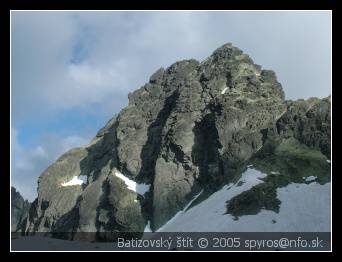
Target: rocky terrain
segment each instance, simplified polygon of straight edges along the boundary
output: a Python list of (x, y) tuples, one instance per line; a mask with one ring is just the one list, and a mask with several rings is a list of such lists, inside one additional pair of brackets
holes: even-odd
[(30, 203), (22, 197), (20, 193), (13, 187), (11, 187), (11, 231), (14, 232), (20, 232), (24, 229), (27, 222), (27, 219), (30, 206)]
[[(281, 165), (282, 161), (276, 160), (271, 156), (286, 159), (288, 174), (303, 162), (322, 179), (322, 183), (330, 182), (330, 172), (326, 160), (330, 159), (331, 135), (330, 97), (323, 99), (313, 98), (308, 100), (286, 101), (282, 87), (273, 71), (263, 69), (239, 49), (226, 43), (201, 63), (192, 59), (177, 62), (165, 69), (161, 68), (150, 77), (149, 82), (129, 95), (129, 105), (114, 116), (87, 146), (73, 149), (63, 155), (43, 172), (38, 181), (38, 197), (31, 205), (27, 222), (24, 229), (25, 234), (32, 234), (36, 232), (69, 233), (67, 238), (76, 239), (80, 236), (79, 232), (143, 232), (148, 223), (155, 232), (201, 193), (196, 203), (204, 200), (224, 185), (237, 180), (252, 161), (261, 169), (270, 171), (267, 163)], [(239, 216), (244, 213), (254, 213), (265, 207), (276, 211), (279, 204), (275, 199), (274, 180), (281, 184), (278, 178), (268, 178), (266, 185), (256, 189), (257, 193), (252, 195), (252, 199), (266, 191), (270, 195), (247, 209), (243, 201), (248, 195), (233, 199), (227, 203), (227, 212)], [(269, 159), (263, 162), (259, 159)]]

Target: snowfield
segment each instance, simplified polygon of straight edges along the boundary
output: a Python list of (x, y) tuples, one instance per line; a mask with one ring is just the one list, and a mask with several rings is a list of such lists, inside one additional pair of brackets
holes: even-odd
[[(212, 195), (207, 199), (185, 212), (177, 213), (178, 214), (163, 226), (156, 232), (277, 232), (307, 232), (311, 231), (316, 232), (327, 232), (331, 230), (330, 219), (331, 198), (330, 197), (331, 183), (327, 183), (323, 185), (313, 182), (309, 184), (298, 184), (292, 183), (285, 187), (277, 189), (277, 198), (281, 201), (279, 213), (268, 210), (263, 210), (255, 215), (245, 215), (236, 220), (229, 214), (225, 214), (226, 210), (226, 201), (262, 182), (259, 178), (267, 176), (256, 170), (249, 168), (237, 183), (224, 186), (222, 189)], [(240, 186), (236, 186), (240, 181), (245, 182)]]

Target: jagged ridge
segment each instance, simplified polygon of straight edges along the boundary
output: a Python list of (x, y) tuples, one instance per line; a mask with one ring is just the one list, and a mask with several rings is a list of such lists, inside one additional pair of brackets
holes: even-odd
[[(142, 232), (149, 219), (152, 228), (156, 230), (187, 204), (191, 198), (203, 189), (211, 193), (234, 177), (240, 166), (262, 148), (269, 137), (285, 138), (293, 137), (309, 146), (320, 149), (324, 154), (330, 156), (330, 98), (323, 100), (315, 99), (307, 101), (285, 101), (283, 90), (273, 71), (264, 70), (253, 62), (249, 56), (229, 43), (219, 48), (209, 57), (201, 63), (193, 59), (177, 62), (166, 69), (161, 68), (151, 76), (149, 82), (139, 89), (129, 94), (129, 104), (118, 115), (114, 116), (87, 146), (69, 151), (43, 172), (38, 181), (38, 197), (31, 207), (29, 221), (26, 226), (26, 232), (94, 232), (123, 231)], [(128, 189), (124, 181), (114, 174), (118, 171), (136, 182), (151, 185), (149, 192), (143, 195)], [(60, 186), (64, 182), (69, 180), (75, 176), (87, 176), (87, 183), (68, 187)]]

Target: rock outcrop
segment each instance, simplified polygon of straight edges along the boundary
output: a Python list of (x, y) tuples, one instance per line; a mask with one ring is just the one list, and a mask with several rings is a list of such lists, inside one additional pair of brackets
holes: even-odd
[[(118, 115), (114, 116), (87, 146), (71, 150), (62, 156), (41, 175), (38, 182), (38, 196), (30, 210), (29, 221), (26, 226), (26, 232), (121, 232), (142, 232), (149, 220), (153, 230), (158, 229), (202, 190), (209, 192), (216, 190), (223, 182), (233, 178), (239, 167), (259, 151), (271, 137), (279, 140), (293, 137), (308, 146), (320, 149), (326, 156), (330, 157), (330, 99), (313, 99), (306, 101), (285, 101), (283, 90), (273, 71), (263, 69), (252, 61), (249, 56), (230, 44), (224, 44), (202, 63), (192, 59), (177, 62), (166, 69), (161, 68), (150, 77), (149, 82), (139, 89), (129, 94), (129, 104)], [(149, 191), (138, 191), (144, 187)]]
[(331, 142), (331, 96), (323, 99), (311, 98), (307, 100), (287, 101), (287, 112), (277, 123), (278, 134), (285, 138), (294, 137), (302, 143), (310, 147), (320, 150), (326, 157), (330, 158)]
[(30, 203), (22, 197), (20, 193), (13, 187), (11, 187), (11, 232), (21, 232), (24, 228), (27, 222), (28, 212), (30, 207)]

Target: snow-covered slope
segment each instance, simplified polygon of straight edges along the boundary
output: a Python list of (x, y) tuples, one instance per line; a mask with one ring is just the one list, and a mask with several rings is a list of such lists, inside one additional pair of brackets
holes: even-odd
[(259, 179), (267, 175), (249, 167), (237, 183), (227, 185), (204, 201), (184, 212), (180, 212), (172, 219), (159, 229), (158, 232), (257, 232), (287, 232), (330, 231), (330, 197), (331, 183), (327, 183), (323, 185), (313, 182), (306, 184), (301, 184), (291, 183), (285, 187), (277, 188), (277, 198), (281, 201), (279, 213), (268, 210), (261, 210), (257, 215), (246, 215), (240, 216), (237, 220), (231, 215), (226, 213), (226, 201), (231, 199), (241, 193), (250, 189), (254, 186), (264, 182)]

